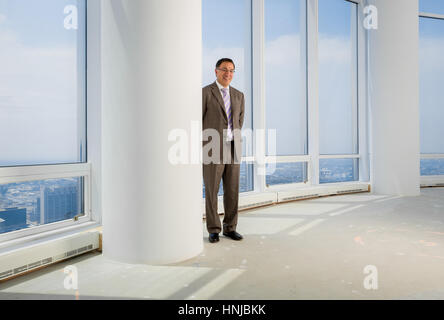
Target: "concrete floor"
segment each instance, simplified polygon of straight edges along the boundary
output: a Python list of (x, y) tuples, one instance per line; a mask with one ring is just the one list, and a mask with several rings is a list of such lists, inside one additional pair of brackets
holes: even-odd
[[(215, 299), (444, 299), (444, 188), (422, 188), (420, 197), (394, 197), (366, 194), (360, 194), (328, 197), (279, 205), (247, 211), (240, 214), (238, 229), (245, 237), (244, 241), (236, 242), (222, 236), (220, 243), (210, 244), (205, 233), (203, 254), (184, 262), (165, 266), (130, 265), (108, 260), (99, 253), (90, 253), (4, 283), (0, 285), (0, 299)], [(64, 268), (69, 265), (74, 266), (78, 269), (78, 290), (65, 290), (64, 285), (65, 276)], [(365, 267), (370, 268), (370, 273), (364, 273)], [(374, 290), (364, 284), (374, 284)], [(369, 276), (373, 277), (373, 282), (368, 281)]]

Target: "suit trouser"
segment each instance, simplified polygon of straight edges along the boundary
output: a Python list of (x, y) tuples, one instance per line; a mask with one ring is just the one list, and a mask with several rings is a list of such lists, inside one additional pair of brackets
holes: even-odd
[(236, 229), (238, 218), (239, 181), (240, 175), (240, 164), (234, 164), (234, 142), (231, 142), (231, 163), (225, 164), (203, 164), (203, 175), (205, 187), (206, 221), (207, 229), (209, 233), (220, 233), (222, 228), (218, 213), (218, 192), (221, 178), (223, 182), (223, 196), (224, 208), (223, 231), (226, 232), (235, 231)]

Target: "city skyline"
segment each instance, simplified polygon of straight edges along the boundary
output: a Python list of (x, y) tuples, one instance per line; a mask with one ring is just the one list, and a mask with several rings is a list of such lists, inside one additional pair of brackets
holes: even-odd
[[(7, 232), (46, 224), (70, 219), (83, 214), (83, 178), (66, 178), (64, 179), (56, 179), (15, 183), (4, 185), (0, 185), (0, 234)], [(24, 215), (24, 219), (18, 224), (16, 214)]]
[[(0, 185), (0, 234), (31, 227), (70, 219), (83, 214), (83, 195), (82, 178), (68, 178), (66, 179), (53, 179), (49, 180), (14, 183)], [(359, 180), (358, 169), (354, 159), (321, 159), (320, 168), (320, 184), (355, 181)], [(302, 183), (307, 182), (307, 166), (302, 163), (277, 163), (273, 175), (266, 175), (266, 186), (281, 185), (293, 183)], [(444, 159), (421, 159), (421, 176), (444, 175)], [(240, 193), (253, 191), (254, 187), (253, 172), (253, 164), (242, 163), (240, 174)], [(223, 187), (221, 182), (218, 195), (223, 195)], [(202, 182), (203, 190), (202, 196), (205, 197), (205, 186)], [(43, 199), (46, 205), (42, 205), (41, 199)]]

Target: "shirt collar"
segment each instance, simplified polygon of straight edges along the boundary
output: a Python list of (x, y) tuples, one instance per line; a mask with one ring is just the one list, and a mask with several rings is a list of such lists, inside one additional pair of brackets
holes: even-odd
[[(216, 79), (216, 83), (219, 89), (220, 90), (222, 90), (224, 88)], [(226, 88), (228, 89), (231, 87), (229, 86)], [(229, 93), (229, 90), (228, 91)]]

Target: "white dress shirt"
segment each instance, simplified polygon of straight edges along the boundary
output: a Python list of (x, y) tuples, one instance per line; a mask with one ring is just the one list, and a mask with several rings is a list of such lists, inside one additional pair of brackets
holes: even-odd
[[(229, 125), (228, 124), (227, 131), (227, 141), (233, 141), (233, 133)], [(223, 94), (222, 89), (224, 88), (216, 79), (216, 83), (219, 89), (219, 91), (222, 97), (222, 101), (223, 99)], [(231, 102), (230, 92), (230, 88), (228, 85), (227, 90), (228, 88), (227, 93), (229, 100)], [(226, 109), (225, 110), (228, 118), (228, 114)], [(233, 119), (233, 115), (232, 113), (232, 117)], [(231, 110), (232, 112), (232, 107)]]

